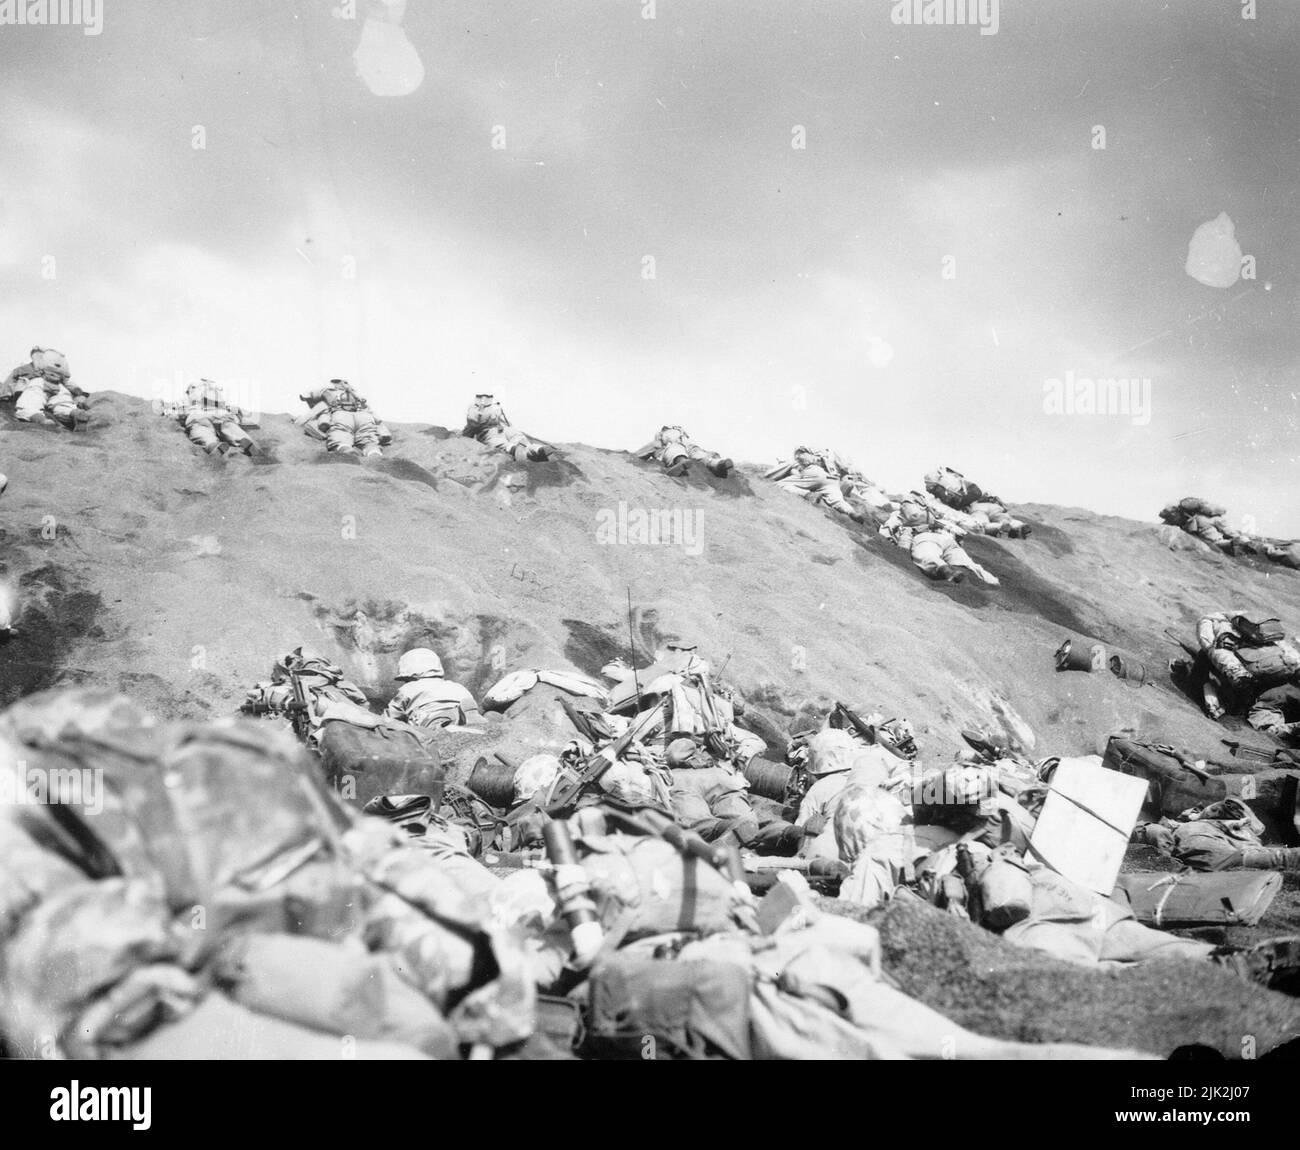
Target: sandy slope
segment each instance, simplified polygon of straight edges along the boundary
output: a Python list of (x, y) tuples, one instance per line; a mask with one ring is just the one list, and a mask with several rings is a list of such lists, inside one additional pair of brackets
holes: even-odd
[[(4, 700), (61, 679), (88, 678), (121, 686), (168, 711), (190, 715), (229, 711), (277, 653), (301, 642), (339, 661), (378, 700), (390, 695), (396, 656), (409, 644), (438, 647), (454, 676), (478, 691), (504, 668), (547, 665), (595, 672), (608, 656), (628, 653), (625, 589), (631, 586), (639, 657), (667, 636), (690, 637), (725, 675), (784, 729), (798, 708), (836, 697), (914, 719), (926, 758), (948, 755), (962, 726), (1003, 726), (1032, 739), (1039, 753), (1099, 750), (1110, 732), (1129, 729), (1213, 752), (1222, 733), (1168, 685), (1164, 664), (1176, 650), (1161, 630), (1187, 634), (1199, 612), (1224, 605), (1266, 608), (1300, 625), (1300, 575), (1219, 558), (1162, 529), (1073, 509), (1024, 507), (1039, 528), (1028, 541), (975, 540), (971, 549), (1004, 580), (1001, 588), (937, 585), (923, 579), (897, 549), (763, 481), (760, 467), (744, 466), (725, 482), (704, 475), (676, 480), (619, 452), (571, 445), (564, 463), (520, 466), (440, 428), (403, 425), (386, 461), (376, 466), (328, 455), (281, 416), (267, 416), (258, 437), (272, 452), (264, 461), (207, 458), (141, 400), (104, 392), (95, 398), (96, 429), (81, 435), (3, 423), (0, 465), (12, 481), (0, 508), (6, 578), (18, 591), (21, 636), (0, 651)], [(699, 546), (600, 544), (598, 514), (616, 514), (620, 499), (634, 509), (668, 509), (698, 516)], [(1099, 641), (1144, 659), (1156, 683), (1137, 689), (1109, 676), (1054, 672), (1052, 652), (1066, 634)]]

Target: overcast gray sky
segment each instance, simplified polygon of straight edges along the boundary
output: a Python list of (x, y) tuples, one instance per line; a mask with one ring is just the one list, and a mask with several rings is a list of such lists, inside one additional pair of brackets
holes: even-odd
[[(668, 420), (735, 458), (772, 462), (802, 441), (835, 446), (888, 488), (910, 487), (945, 460), (1012, 500), (1060, 502), (1149, 519), (1165, 501), (1190, 492), (1219, 500), (1273, 534), (1299, 535), (1300, 245), (1300, 4), (1261, 0), (1252, 20), (1237, 0), (1002, 0), (994, 36), (970, 26), (898, 26), (890, 0), (607, 0), (358, 2), (353, 20), (339, 0), (107, 0), (99, 36), (72, 27), (0, 26), (0, 357), (19, 363), (33, 342), (63, 348), (83, 386), (154, 395), (164, 381), (202, 376), (259, 382), (267, 410), (297, 410), (296, 393), (340, 373), (356, 381), (385, 418), (457, 425), (475, 390), (495, 390), (516, 422), (546, 438), (633, 449)], [(1064, 376), (1150, 379), (1151, 419), (1045, 412), (1044, 384)], [(1256, 275), (1213, 288), (1184, 270), (1194, 231), (1225, 212)]]

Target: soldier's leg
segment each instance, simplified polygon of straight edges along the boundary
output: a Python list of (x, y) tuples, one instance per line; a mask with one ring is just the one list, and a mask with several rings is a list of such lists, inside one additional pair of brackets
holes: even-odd
[(1291, 872), (1300, 872), (1300, 848), (1264, 847), (1246, 847), (1241, 852), (1241, 864), (1244, 868), (1277, 870)]
[(34, 386), (28, 386), (20, 393), (16, 402), (15, 413), (17, 420), (25, 422), (43, 423), (48, 422), (45, 412), (46, 397), (43, 385), (38, 384)]
[(219, 443), (218, 437), (210, 419), (206, 418), (194, 419), (187, 424), (186, 431), (191, 442), (200, 447), (206, 452), (211, 454), (217, 450)]
[(742, 847), (752, 847), (760, 835), (760, 822), (743, 791), (726, 791), (709, 796), (708, 802), (711, 814), (720, 821), (725, 832), (729, 832)]
[(252, 439), (235, 418), (223, 422), (220, 429), (220, 437), (234, 450), (242, 451), (246, 454), (253, 454), (255, 449)]
[(372, 416), (363, 412), (356, 415), (357, 422), (354, 442), (365, 457), (375, 457), (382, 456), (382, 450), (380, 446), (378, 426)]
[(326, 441), (327, 450), (349, 454), (358, 454), (355, 443), (355, 415), (350, 412), (337, 411), (332, 414)]
[(1144, 925), (1132, 919), (1123, 919), (1108, 927), (1103, 936), (1099, 961), (1129, 963), (1144, 961), (1185, 958), (1206, 959), (1215, 948), (1213, 944), (1179, 937)]
[(1288, 846), (1247, 846), (1242, 851), (1242, 865), (1254, 871), (1300, 871), (1300, 847)]
[(1242, 843), (1232, 839), (1220, 828), (1211, 824), (1185, 824), (1174, 829), (1174, 840), (1173, 857), (1195, 870), (1209, 872), (1239, 867), (1243, 865)]
[(1253, 676), (1234, 652), (1224, 648), (1214, 648), (1207, 653), (1211, 666), (1220, 679), (1236, 690), (1244, 693), (1249, 691), (1252, 685)]
[(679, 443), (670, 443), (663, 448), (661, 454), (661, 462), (666, 472), (673, 477), (683, 474), (686, 470), (687, 460), (692, 457), (692, 453), (687, 451)]
[(706, 450), (693, 442), (687, 451), (690, 460), (702, 463), (713, 475), (725, 478), (734, 465), (733, 461), (722, 457), (719, 453)]
[(1202, 687), (1202, 696), (1205, 711), (1210, 718), (1216, 721), (1222, 718), (1227, 712), (1220, 695), (1219, 685), (1212, 675), (1208, 674)]
[(777, 481), (778, 486), (792, 493), (809, 500), (815, 500), (815, 488), (822, 480), (810, 479), (791, 475)]
[(944, 549), (937, 536), (930, 534), (914, 537), (911, 549), (911, 556), (915, 565), (925, 574), (932, 578), (940, 578), (946, 565), (944, 559)]
[(832, 509), (847, 515), (853, 515), (853, 509), (846, 501), (838, 481), (827, 478), (819, 481), (816, 490), (816, 499)]
[(71, 427), (75, 424), (77, 410), (75, 402), (70, 395), (63, 393), (48, 401), (45, 408), (47, 416), (64, 426)]

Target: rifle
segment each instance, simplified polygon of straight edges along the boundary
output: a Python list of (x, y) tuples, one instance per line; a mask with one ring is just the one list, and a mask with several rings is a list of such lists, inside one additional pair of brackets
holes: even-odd
[(1195, 662), (1201, 653), (1199, 648), (1190, 646), (1181, 639), (1174, 635), (1167, 629), (1162, 632), (1166, 637), (1175, 643)]
[(636, 718), (622, 735), (591, 756), (576, 775), (555, 787), (543, 805), (530, 799), (509, 813), (505, 821), (512, 826), (530, 816), (541, 814), (549, 818), (567, 817), (576, 807), (580, 798), (603, 777), (628, 747), (649, 733), (660, 717), (666, 700), (662, 701)]
[(671, 817), (649, 808), (634, 811), (615, 803), (605, 805), (605, 813), (634, 830), (662, 839), (684, 856), (697, 858), (711, 866), (734, 883), (745, 883), (745, 873), (738, 849), (732, 844), (708, 843), (700, 836), (679, 826)]
[[(830, 717), (830, 726), (843, 730), (846, 721), (852, 729), (869, 744), (874, 744), (876, 739), (874, 730), (859, 717), (856, 713), (843, 703), (837, 701)], [(836, 722), (837, 717), (840, 721)]]
[(1221, 743), (1227, 746), (1234, 757), (1245, 757), (1268, 763), (1279, 763), (1296, 766), (1300, 766), (1300, 753), (1283, 748), (1265, 749), (1222, 738)]
[(702, 705), (701, 709), (710, 727), (703, 737), (711, 753), (716, 757), (730, 760), (734, 758), (736, 746), (727, 734), (717, 712), (712, 688), (706, 672), (698, 671), (690, 675), (696, 682), (700, 691)]
[(561, 697), (560, 701), (562, 709), (581, 735), (594, 744), (599, 738), (588, 716), (577, 710), (568, 697)]
[[(299, 649), (280, 664), (288, 677), (292, 693), (292, 699), (284, 705), (284, 711), (290, 720), (293, 729), (298, 738), (305, 742), (311, 732), (310, 711), (310, 700), (301, 678), (302, 655)], [(264, 713), (252, 709), (250, 713)]]

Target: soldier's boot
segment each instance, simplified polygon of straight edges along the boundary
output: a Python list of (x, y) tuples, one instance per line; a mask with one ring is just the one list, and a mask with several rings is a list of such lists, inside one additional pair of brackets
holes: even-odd
[(666, 474), (672, 477), (680, 477), (686, 474), (688, 470), (688, 461), (687, 457), (683, 456), (677, 459), (665, 468)]
[(720, 478), (726, 478), (730, 471), (734, 466), (734, 462), (729, 458), (723, 458), (716, 454), (706, 464), (707, 469), (714, 475)]

